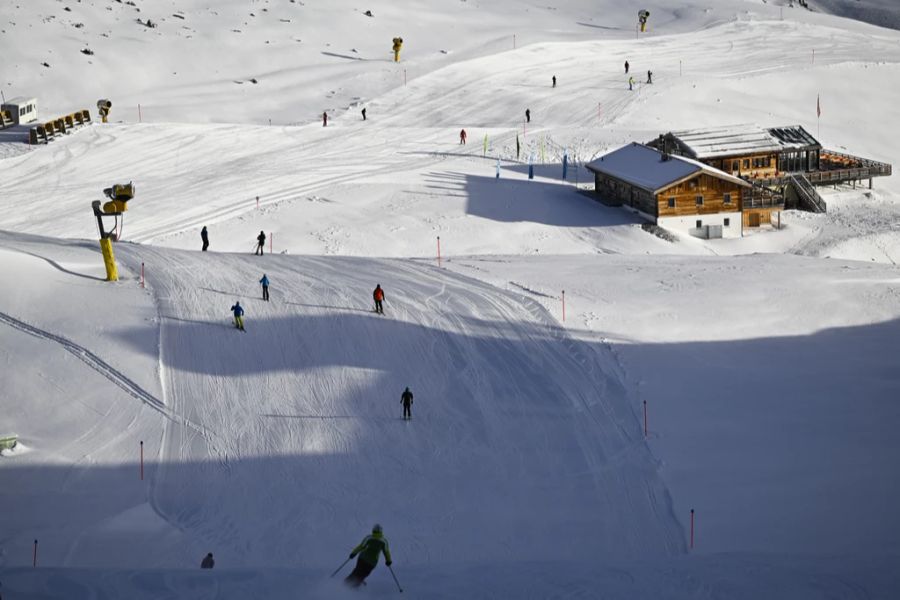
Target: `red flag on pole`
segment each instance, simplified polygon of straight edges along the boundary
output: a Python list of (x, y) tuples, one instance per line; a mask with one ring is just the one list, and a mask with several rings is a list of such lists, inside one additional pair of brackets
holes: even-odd
[(817, 93), (817, 118), (821, 116), (820, 99), (819, 95)]

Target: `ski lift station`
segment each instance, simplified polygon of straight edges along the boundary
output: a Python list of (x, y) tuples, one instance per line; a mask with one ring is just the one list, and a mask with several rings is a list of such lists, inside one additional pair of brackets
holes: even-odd
[(13, 124), (18, 125), (36, 122), (38, 119), (36, 98), (22, 97), (17, 97), (4, 102), (0, 106), (0, 110), (4, 111), (11, 117)]

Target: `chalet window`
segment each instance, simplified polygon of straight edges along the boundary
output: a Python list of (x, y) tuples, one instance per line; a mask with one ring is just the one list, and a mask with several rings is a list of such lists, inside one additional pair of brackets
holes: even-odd
[(731, 204), (731, 194), (729, 193), (725, 193), (723, 196), (723, 200), (724, 204)]
[(697, 195), (695, 199), (696, 201), (696, 205), (698, 206), (702, 206), (703, 204), (703, 196), (701, 195)]
[(676, 206), (676, 199), (675, 197), (672, 197), (668, 198), (668, 207), (671, 208), (675, 208)]
[(740, 161), (738, 160), (734, 160), (733, 163), (732, 170), (735, 171), (739, 171), (740, 169)]
[(730, 226), (730, 218), (725, 218), (723, 223), (725, 228)]
[(750, 167), (750, 160), (748, 159), (744, 159), (743, 162), (743, 168), (745, 169), (749, 169)]
[(698, 228), (698, 229), (702, 227), (702, 220), (696, 220), (696, 228)]

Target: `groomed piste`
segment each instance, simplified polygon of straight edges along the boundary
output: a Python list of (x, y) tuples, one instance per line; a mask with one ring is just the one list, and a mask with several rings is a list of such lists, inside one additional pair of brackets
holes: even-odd
[[(900, 33), (798, 6), (730, 0), (715, 5), (650, 3), (627, 10), (614, 3), (373, 4), (180, 1), (164, 9), (145, 3), (62, 4), (41, 0), (4, 14), (4, 94), (34, 95), (43, 114), (65, 114), (111, 97), (110, 120), (34, 148), (0, 137), (0, 438), (16, 436), (16, 447), (0, 451), (0, 594), (4, 598), (291, 598), (398, 597), (433, 598), (892, 598), (900, 594), (897, 479), (900, 376), (895, 359), (900, 330), (900, 186), (889, 176), (869, 188), (820, 188), (828, 213), (783, 212), (781, 230), (766, 228), (724, 241), (654, 235), (635, 214), (596, 201), (586, 162), (627, 143), (700, 126), (801, 124), (830, 147), (897, 164), (891, 108), (900, 102)], [(107, 282), (92, 205), (112, 184), (134, 181), (135, 190), (113, 244), (120, 280)], [(383, 559), (359, 590), (343, 585), (357, 558), (330, 577), (377, 522), (390, 544), (391, 573)], [(415, 393), (411, 420), (402, 419), (401, 392)], [(373, 312), (373, 288), (384, 289), (384, 316)], [(229, 307), (242, 305), (245, 332), (235, 329)], [(635, 32), (638, 7), (650, 11), (646, 32)], [(639, 82), (629, 92), (624, 60)], [(405, 40), (395, 63), (391, 39)], [(208, 552), (215, 568), (199, 569)]]

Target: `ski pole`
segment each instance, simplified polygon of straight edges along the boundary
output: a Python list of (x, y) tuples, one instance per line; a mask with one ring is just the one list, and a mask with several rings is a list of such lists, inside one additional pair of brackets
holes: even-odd
[(401, 587), (397, 578), (393, 571), (392, 567), (389, 565), (387, 565), (389, 570), (391, 573), (400, 593), (404, 592), (403, 591), (402, 587)]
[(352, 558), (353, 557), (350, 557), (343, 562), (343, 563), (329, 576), (333, 578)]

